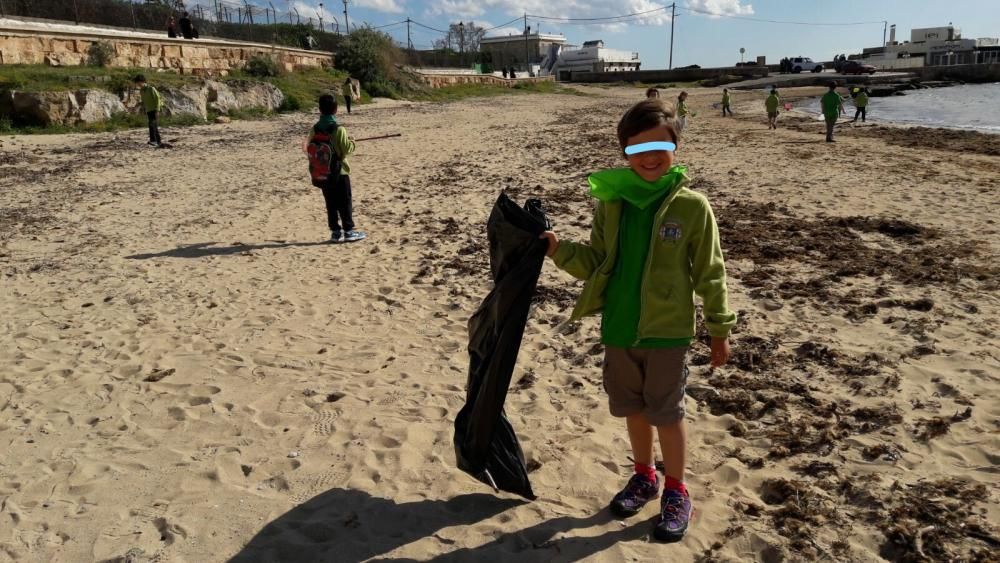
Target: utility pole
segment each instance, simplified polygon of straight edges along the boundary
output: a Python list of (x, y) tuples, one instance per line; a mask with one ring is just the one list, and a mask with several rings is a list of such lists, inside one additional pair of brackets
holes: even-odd
[(883, 23), (884, 24), (883, 29), (883, 47), (887, 46), (886, 45), (886, 37), (887, 25), (887, 20), (884, 20)]
[(525, 52), (526, 72), (529, 77), (530, 75), (530, 63), (529, 54), (528, 39), (529, 29), (527, 25), (527, 17), (525, 11), (524, 16), (524, 24)]
[(406, 21), (407, 25), (407, 42), (408, 48), (411, 52), (413, 49), (413, 45), (411, 39), (411, 19), (408, 17)]
[(670, 45), (670, 49), (668, 66), (668, 70), (672, 69), (672, 57), (674, 38), (674, 29), (675, 11), (676, 3), (671, 3), (671, 24)]
[(464, 66), (464, 23), (460, 21), (458, 26), (459, 30), (459, 35), (460, 57), (460, 64)]
[(318, 17), (319, 21), (319, 25), (320, 31), (325, 31), (323, 25), (323, 4), (322, 2), (318, 4), (319, 8)]
[(348, 10), (347, 6), (348, 4), (348, 0), (341, 0), (343, 1), (345, 22), (346, 34), (350, 34), (350, 29), (348, 15)]

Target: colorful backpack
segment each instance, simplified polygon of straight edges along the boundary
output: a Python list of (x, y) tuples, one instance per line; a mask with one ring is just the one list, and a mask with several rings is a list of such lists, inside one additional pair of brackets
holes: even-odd
[(315, 128), (312, 137), (307, 146), (307, 152), (309, 160), (309, 167), (312, 184), (317, 187), (326, 187), (340, 175), (341, 167), (340, 159), (333, 145), (333, 140), (337, 130), (337, 126), (335, 123), (330, 131), (321, 131)]

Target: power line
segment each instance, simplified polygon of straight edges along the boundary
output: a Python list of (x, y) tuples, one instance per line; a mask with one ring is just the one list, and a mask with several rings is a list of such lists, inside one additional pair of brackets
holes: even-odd
[(546, 16), (527, 14), (527, 17), (537, 19), (565, 22), (581, 21), (584, 22), (602, 22), (630, 18), (668, 10), (671, 6), (662, 7), (645, 11), (619, 15), (615, 16), (610, 16), (591, 18), (574, 18)]
[(518, 17), (506, 23), (486, 29), (483, 30), (484, 33), (490, 31), (504, 27), (517, 22), (521, 20), (523, 18), (519, 17)]
[(410, 20), (410, 22), (418, 26), (434, 31), (441, 33), (446, 33), (444, 34), (450, 33), (447, 31), (438, 29), (421, 23), (414, 20)]
[(874, 21), (850, 22), (832, 22), (828, 23), (820, 22), (805, 22), (781, 20), (774, 20), (744, 16), (721, 14), (689, 7), (684, 9), (690, 12), (705, 15), (765, 23), (813, 26), (849, 26), (877, 24), (882, 24), (884, 20)]
[(408, 23), (406, 22), (408, 21), (404, 20), (403, 21), (397, 22), (392, 23), (379, 26), (372, 27), (371, 29), (380, 29)]

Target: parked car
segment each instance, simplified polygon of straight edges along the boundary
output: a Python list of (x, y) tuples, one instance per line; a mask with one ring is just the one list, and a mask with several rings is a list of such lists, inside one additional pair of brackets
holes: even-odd
[(814, 62), (811, 58), (805, 57), (795, 57), (791, 59), (791, 69), (793, 73), (799, 73), (805, 71), (813, 72), (815, 73), (822, 72), (824, 68), (821, 63)]
[(840, 71), (843, 74), (874, 74), (877, 70), (874, 66), (855, 60), (849, 60), (842, 63)]

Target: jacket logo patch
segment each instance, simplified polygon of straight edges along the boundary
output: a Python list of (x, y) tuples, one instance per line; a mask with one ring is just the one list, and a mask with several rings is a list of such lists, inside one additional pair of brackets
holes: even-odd
[(664, 241), (675, 242), (681, 239), (682, 235), (682, 223), (669, 221), (662, 224), (659, 230), (659, 238)]

